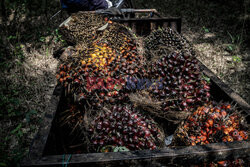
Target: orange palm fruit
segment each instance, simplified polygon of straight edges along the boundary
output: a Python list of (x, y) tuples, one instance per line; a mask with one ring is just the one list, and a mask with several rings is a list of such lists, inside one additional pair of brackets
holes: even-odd
[(197, 137), (193, 136), (188, 137), (193, 141), (197, 140), (196, 139), (196, 138)]
[(63, 82), (63, 78), (60, 78), (59, 82), (60, 80), (61, 84)]
[(228, 162), (226, 161), (220, 161), (218, 162), (217, 162), (219, 166), (223, 167), (228, 166)]
[(207, 122), (211, 128), (213, 126), (214, 122), (212, 119), (208, 119)]
[(207, 137), (202, 135), (197, 137), (197, 138), (201, 140), (203, 142), (207, 140)]
[(242, 131), (239, 132), (239, 134), (244, 140), (248, 139), (248, 136), (247, 132), (246, 132), (242, 130)]

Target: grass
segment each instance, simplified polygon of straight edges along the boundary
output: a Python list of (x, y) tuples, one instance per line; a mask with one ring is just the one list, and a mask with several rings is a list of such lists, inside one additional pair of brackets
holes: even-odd
[[(58, 25), (64, 18), (57, 17), (53, 22), (48, 22), (49, 15), (47, 16), (42, 12), (37, 9), (37, 13), (31, 13), (26, 10), (21, 10), (23, 4), (15, 6), (18, 10), (18, 12), (8, 13), (9, 15), (13, 15), (13, 19), (6, 20), (0, 24), (0, 43), (5, 44), (0, 46), (0, 127), (0, 167), (5, 166), (20, 166), (20, 161), (26, 154), (30, 144), (38, 130), (39, 124), (49, 102), (54, 87), (56, 83), (54, 76), (57, 68), (57, 60), (53, 58), (52, 54), (54, 49), (63, 42), (56, 30)], [(52, 14), (56, 12), (60, 7), (58, 3), (56, 1), (50, 2), (52, 5), (48, 12)], [(52, 7), (57, 3), (57, 8)], [(34, 7), (40, 7), (39, 5)]]

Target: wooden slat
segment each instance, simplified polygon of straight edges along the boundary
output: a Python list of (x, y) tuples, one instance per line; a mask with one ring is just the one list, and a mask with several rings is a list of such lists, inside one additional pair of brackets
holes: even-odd
[[(70, 165), (79, 164), (85, 165), (89, 164), (96, 165), (105, 165), (108, 163), (115, 165), (115, 163), (121, 163), (121, 161), (125, 161), (123, 163), (129, 164), (136, 159), (140, 164), (140, 160), (147, 160), (145, 159), (154, 160), (158, 160), (162, 162), (171, 162), (174, 164), (194, 164), (204, 162), (216, 161), (228, 159), (228, 158), (233, 159), (242, 158), (250, 156), (250, 142), (242, 141), (244, 142), (224, 143), (218, 143), (200, 146), (193, 146), (177, 149), (173, 149), (167, 148), (159, 150), (152, 150), (154, 151), (147, 150), (126, 152), (110, 153), (99, 153), (77, 154), (73, 154), (71, 159), (69, 163)], [(45, 166), (50, 165), (52, 166), (57, 165), (61, 165), (63, 156), (61, 155), (57, 155), (53, 156), (48, 156), (44, 157), (37, 161), (32, 161), (32, 160), (28, 163), (24, 164), (24, 166)], [(66, 155), (66, 160), (68, 156), (70, 155)]]

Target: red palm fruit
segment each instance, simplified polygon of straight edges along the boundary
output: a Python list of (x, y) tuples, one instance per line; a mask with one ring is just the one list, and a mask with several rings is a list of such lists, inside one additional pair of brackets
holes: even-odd
[(201, 134), (204, 136), (207, 136), (207, 132), (205, 130), (201, 130)]
[(101, 139), (99, 142), (100, 145), (103, 145), (104, 143), (103, 139), (102, 141)]
[(74, 84), (80, 84), (80, 80), (79, 79), (75, 79), (74, 82)]
[(97, 145), (98, 143), (97, 139), (96, 141), (95, 139), (93, 142), (94, 145)]
[(148, 140), (147, 145), (149, 148), (150, 148), (154, 146), (153, 142), (149, 141)]
[(155, 144), (149, 149), (152, 150), (153, 150), (157, 148)]
[(221, 116), (224, 117), (228, 114), (227, 113), (225, 110), (221, 110)]
[(210, 90), (210, 87), (208, 85), (204, 85), (204, 89), (206, 90)]
[(189, 103), (194, 103), (196, 101), (193, 99), (186, 99), (186, 102)]
[(231, 132), (233, 137), (235, 137), (239, 136), (239, 134), (238, 130), (235, 130)]
[(98, 95), (102, 98), (105, 96), (105, 93), (102, 92)]
[(220, 125), (216, 123), (215, 125), (214, 123), (214, 127), (215, 129), (220, 131), (221, 130), (221, 126)]
[(231, 119), (229, 120), (233, 121), (237, 119), (237, 115), (232, 115), (228, 117)]
[(149, 137), (151, 134), (149, 130), (146, 130), (145, 133), (145, 137)]
[(108, 83), (113, 81), (113, 80), (110, 76), (106, 78), (106, 80)]
[(118, 143), (120, 146), (124, 146), (124, 142), (121, 140), (119, 140)]
[(211, 125), (207, 122), (204, 123), (204, 124), (206, 128), (209, 128), (210, 126)]
[(115, 85), (114, 84), (110, 84), (110, 83), (106, 85), (106, 88), (109, 90), (113, 90)]
[(210, 135), (213, 134), (213, 130), (209, 130), (210, 131), (206, 134)]
[(113, 95), (116, 96), (120, 93), (117, 91), (113, 91)]
[(112, 93), (110, 92), (108, 92), (107, 95), (108, 97), (112, 97)]
[[(162, 133), (155, 123), (150, 119), (145, 117), (131, 109), (133, 107), (126, 108), (128, 107), (124, 107), (118, 106), (120, 107), (112, 107), (111, 112), (105, 114), (105, 117), (101, 117), (94, 118), (95, 120), (93, 124), (94, 130), (98, 133), (91, 133), (92, 135), (91, 140), (98, 139), (99, 142), (101, 139), (104, 141), (104, 145), (125, 146), (132, 150), (139, 149), (151, 149), (155, 148), (155, 141), (159, 142), (160, 136), (157, 135)], [(142, 142), (152, 141), (153, 145), (149, 147), (148, 145), (139, 144), (140, 140)], [(92, 149), (98, 150), (100, 144)], [(127, 144), (134, 144), (134, 148), (133, 146)], [(155, 131), (160, 133), (152, 133)], [(118, 112), (119, 109), (122, 112)], [(155, 130), (151, 129), (155, 127)], [(114, 136), (111, 138), (108, 136)], [(112, 119), (109, 118), (112, 116)]]

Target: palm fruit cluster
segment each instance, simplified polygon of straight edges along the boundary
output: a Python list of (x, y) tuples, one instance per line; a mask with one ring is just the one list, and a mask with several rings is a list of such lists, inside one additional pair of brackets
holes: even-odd
[(198, 105), (201, 105), (208, 102), (210, 98), (210, 94), (209, 92), (210, 88), (206, 81), (202, 79), (201, 73), (197, 63), (198, 63), (197, 59), (193, 56), (185, 52), (174, 52), (163, 56), (158, 60), (152, 64), (150, 72), (150, 76), (155, 79), (155, 83), (149, 89), (153, 97), (159, 99), (163, 102), (162, 107), (163, 111), (190, 111)]
[(125, 105), (114, 105), (109, 112), (103, 112), (93, 120), (88, 130), (91, 135), (92, 148), (96, 151), (100, 150), (100, 148), (105, 147), (110, 145), (117, 147), (121, 146), (125, 147), (130, 150), (153, 149), (155, 149), (161, 145), (164, 139), (164, 135), (162, 131), (156, 123), (151, 119), (142, 115), (136, 110), (131, 106)]
[(85, 56), (80, 60), (75, 59), (74, 62), (67, 63), (61, 65), (59, 73), (57, 75), (58, 80), (64, 87), (67, 95), (72, 95), (77, 102), (84, 102), (87, 100), (92, 106), (96, 106), (100, 107), (106, 102), (113, 103), (117, 100), (120, 101), (126, 99), (128, 95), (128, 91), (125, 85), (127, 78), (130, 76), (138, 77), (143, 75), (145, 70), (142, 67), (141, 61), (137, 53), (137, 48), (128, 38), (120, 48), (120, 53), (116, 52), (110, 47), (106, 43), (102, 43), (94, 44), (92, 48), (89, 49)]
[[(97, 34), (97, 38), (93, 41), (97, 43), (99, 42), (103, 42), (108, 43), (110, 47), (111, 47), (117, 51), (121, 52), (123, 47), (128, 47), (132, 46), (132, 47), (136, 46), (135, 43), (136, 36), (126, 27), (123, 25), (115, 22), (109, 21), (107, 22), (109, 23), (107, 28), (103, 30), (103, 32)], [(125, 41), (129, 41), (128, 43), (124, 43)]]
[(175, 137), (174, 142), (177, 145), (181, 143), (187, 145), (202, 145), (211, 143), (224, 142), (229, 142), (246, 140), (248, 139), (248, 135), (244, 128), (244, 119), (236, 111), (230, 104), (225, 104), (221, 104), (198, 107), (198, 109), (188, 117), (186, 121), (179, 127), (175, 133)]
[(60, 27), (60, 32), (63, 34), (66, 41), (73, 44), (85, 43), (89, 44), (92, 43), (93, 40), (97, 38), (97, 30), (108, 22), (107, 21), (102, 15), (99, 15), (91, 13), (81, 12), (80, 10), (80, 12), (72, 14), (70, 18), (65, 21), (65, 24)]
[(181, 35), (170, 28), (162, 28), (164, 29), (159, 29), (155, 31), (154, 31), (147, 37), (146, 37), (144, 41), (146, 56), (150, 60), (154, 58), (153, 56), (158, 55), (162, 55), (162, 53), (162, 51), (167, 53), (163, 53), (164, 54), (168, 54), (174, 51), (184, 51), (189, 53), (190, 54), (194, 55), (194, 51), (193, 51), (190, 43)]

